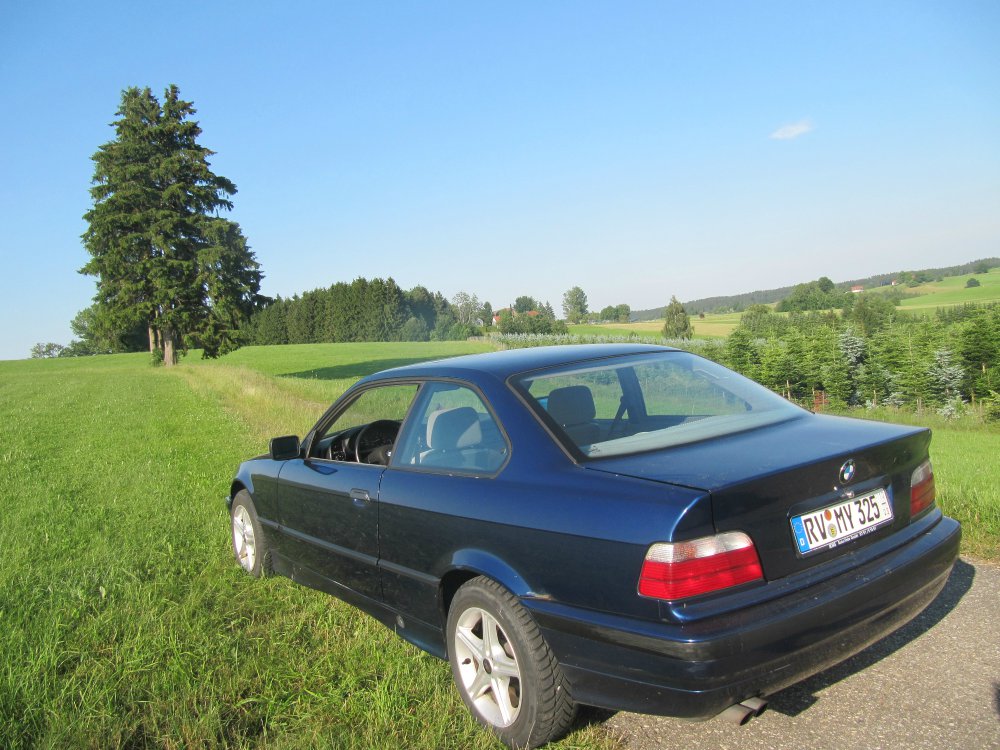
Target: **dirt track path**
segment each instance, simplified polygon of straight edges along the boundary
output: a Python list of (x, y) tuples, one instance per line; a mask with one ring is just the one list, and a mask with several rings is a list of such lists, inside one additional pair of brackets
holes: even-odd
[(1000, 565), (963, 558), (959, 561), (940, 596), (920, 616), (899, 631), (842, 664), (771, 697), (768, 712), (741, 728), (719, 719), (697, 724), (664, 718), (619, 713), (604, 725), (633, 750), (668, 748), (688, 750), (875, 750), (1000, 750)]

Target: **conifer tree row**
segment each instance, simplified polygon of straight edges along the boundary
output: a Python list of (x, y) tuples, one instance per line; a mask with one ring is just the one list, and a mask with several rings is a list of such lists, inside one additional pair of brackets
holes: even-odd
[[(262, 345), (334, 342), (459, 340), (481, 333), (479, 327), (466, 316), (464, 322), (458, 306), (452, 304), (438, 292), (432, 293), (422, 285), (405, 292), (390, 278), (358, 278), (350, 283), (340, 282), (285, 299), (279, 297), (253, 315), (247, 328), (248, 343)], [(483, 307), (477, 301), (473, 319), (481, 317)], [(456, 300), (471, 297), (464, 292), (456, 295)]]

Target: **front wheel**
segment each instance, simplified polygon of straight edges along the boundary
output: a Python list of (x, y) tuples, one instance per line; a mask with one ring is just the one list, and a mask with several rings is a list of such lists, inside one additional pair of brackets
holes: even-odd
[(231, 510), (231, 530), (235, 557), (245, 571), (255, 577), (260, 577), (270, 572), (270, 552), (267, 537), (260, 523), (250, 493), (242, 489), (234, 498)]
[(457, 591), (449, 611), (447, 626), (449, 657), (454, 680), (464, 701), (477, 719), (511, 748), (535, 748), (565, 734), (574, 717), (576, 710), (558, 663), (530, 615), (511, 593), (490, 579), (479, 577), (469, 581)]

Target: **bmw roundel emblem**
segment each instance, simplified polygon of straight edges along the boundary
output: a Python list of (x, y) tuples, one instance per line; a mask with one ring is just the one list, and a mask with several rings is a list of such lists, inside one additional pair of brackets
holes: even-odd
[(839, 476), (841, 483), (846, 484), (852, 481), (856, 472), (856, 467), (854, 459), (850, 459), (842, 465), (839, 472)]

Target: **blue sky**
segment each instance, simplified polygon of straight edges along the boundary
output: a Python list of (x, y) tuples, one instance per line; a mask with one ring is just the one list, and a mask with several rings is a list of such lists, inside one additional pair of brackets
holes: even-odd
[(33, 342), (70, 340), (69, 320), (92, 300), (95, 280), (75, 273), (87, 260), (81, 242), (95, 150), (107, 140), (123, 87), (176, 85), (196, 107), (214, 169), (238, 185), (232, 217), (240, 223), (264, 270), (263, 293), (283, 296), (361, 276), (391, 276), (406, 289), (419, 283), (450, 296), (465, 290), (500, 308), (524, 293), (560, 306), (564, 290), (579, 284), (594, 309), (627, 301), (635, 310), (710, 295), (736, 293), (828, 276), (837, 280), (1000, 255), (1000, 4), (994, 2), (590, 2), (52, 3), (0, 4), (0, 321), (0, 358), (26, 358)]

